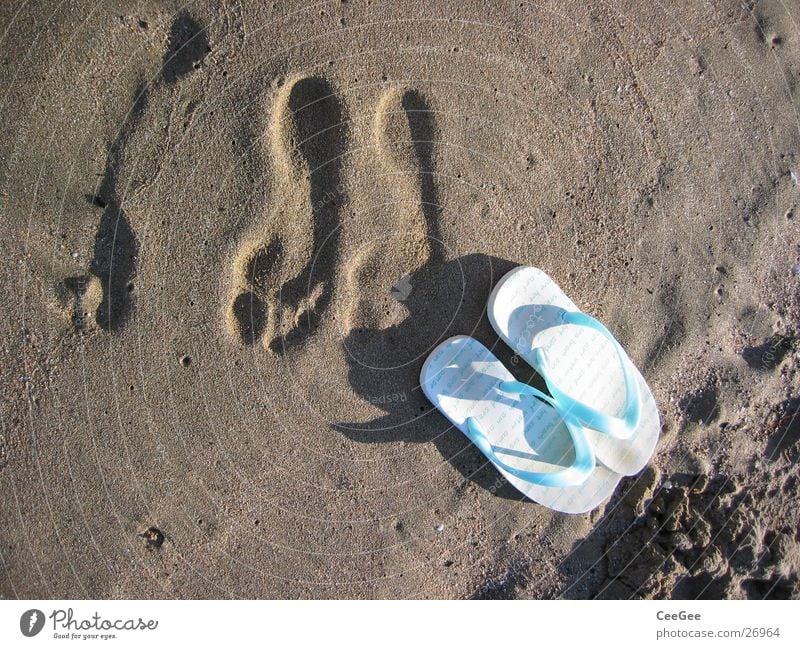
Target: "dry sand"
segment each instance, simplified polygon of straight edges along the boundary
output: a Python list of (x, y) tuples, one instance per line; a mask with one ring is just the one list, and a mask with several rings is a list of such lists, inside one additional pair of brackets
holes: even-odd
[[(2, 350), (0, 425), (0, 596), (25, 598), (140, 597), (785, 597), (798, 595), (799, 354), (800, 262), (799, 6), (779, 1), (649, 2), (283, 2), (37, 1), (0, 4), (0, 170)], [(624, 480), (611, 502), (590, 515), (566, 517), (521, 499), (419, 393), (418, 372), (431, 347), (450, 335), (469, 332), (511, 365), (514, 359), (489, 328), (484, 305), (495, 280), (518, 263), (542, 267), (584, 309), (612, 328), (653, 387), (665, 424), (653, 463), (639, 477)]]

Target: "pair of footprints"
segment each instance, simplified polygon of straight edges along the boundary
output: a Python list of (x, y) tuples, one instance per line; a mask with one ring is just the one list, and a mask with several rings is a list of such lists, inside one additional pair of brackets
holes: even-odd
[[(432, 149), (435, 127), (432, 113), (424, 97), (417, 90), (394, 88), (380, 98), (372, 125), (373, 144), (388, 194), (365, 242), (357, 244), (357, 254), (340, 268), (341, 213), (349, 198), (341, 174), (349, 124), (342, 105), (329, 83), (320, 77), (298, 77), (282, 85), (274, 100), (267, 141), (277, 183), (261, 228), (243, 241), (234, 259), (225, 312), (227, 332), (246, 345), (261, 344), (279, 354), (308, 338), (331, 306), (337, 277), (345, 277), (349, 297), (343, 320), (346, 331), (357, 327), (381, 329), (403, 317), (401, 303), (411, 289), (406, 276), (430, 261), (436, 252), (438, 204), (434, 182)], [(100, 193), (111, 197), (104, 214), (89, 275), (65, 279), (64, 286), (76, 297), (73, 321), (80, 330), (93, 320), (103, 329), (113, 330), (123, 326), (130, 307), (138, 244), (112, 184)], [(119, 154), (109, 155), (107, 177), (114, 179)]]
[(234, 262), (226, 318), (229, 333), (244, 344), (261, 344), (279, 355), (310, 337), (331, 305), (339, 275), (346, 279), (348, 304), (343, 317), (345, 333), (354, 328), (384, 328), (402, 318), (402, 302), (410, 290), (409, 275), (430, 261), (439, 238), (435, 228), (438, 207), (433, 178), (432, 146), (435, 128), (432, 113), (424, 97), (416, 90), (397, 88), (388, 91), (380, 98), (372, 125), (373, 145), (390, 198), (382, 203), (355, 255), (341, 266), (342, 207), (349, 201), (341, 172), (347, 139), (348, 119), (329, 82), (317, 77), (302, 77), (283, 84), (275, 99), (268, 133), (269, 153), (278, 182), (263, 229), (242, 243)]

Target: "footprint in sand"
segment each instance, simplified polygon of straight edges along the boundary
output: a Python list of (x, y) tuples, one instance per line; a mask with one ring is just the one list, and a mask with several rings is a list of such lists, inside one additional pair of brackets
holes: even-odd
[(76, 328), (81, 331), (97, 327), (109, 331), (119, 329), (124, 325), (132, 308), (139, 243), (124, 206), (126, 196), (153, 182), (160, 169), (158, 156), (149, 177), (136, 177), (136, 161), (127, 163), (126, 150), (131, 139), (137, 134), (154, 96), (162, 107), (171, 104), (177, 84), (196, 70), (210, 50), (206, 29), (185, 10), (177, 14), (171, 26), (161, 69), (156, 79), (137, 88), (132, 96), (131, 108), (108, 149), (102, 180), (93, 194), (87, 196), (88, 203), (103, 211), (95, 237), (91, 261), (87, 273), (66, 278), (61, 283), (57, 291)]
[(433, 114), (424, 96), (418, 90), (395, 88), (384, 94), (378, 104), (373, 125), (373, 139), (380, 169), (391, 195), (383, 208), (388, 212), (374, 224), (375, 228), (368, 243), (360, 247), (356, 256), (348, 265), (347, 279), (351, 300), (345, 323), (347, 329), (385, 329), (400, 322), (408, 315), (403, 303), (413, 288), (408, 278), (435, 257), (441, 255), (437, 222), (440, 209), (434, 180), (433, 157), (433, 143), (436, 131)]
[(341, 105), (328, 82), (318, 77), (298, 77), (285, 82), (276, 96), (268, 134), (269, 157), (272, 162), (277, 184), (263, 227), (244, 240), (234, 261), (232, 272), (232, 290), (227, 310), (227, 327), (232, 336), (246, 344), (260, 343), (275, 353), (282, 354), (308, 337), (330, 305), (338, 247), (340, 208), (346, 197), (340, 181), (341, 160), (347, 133)]

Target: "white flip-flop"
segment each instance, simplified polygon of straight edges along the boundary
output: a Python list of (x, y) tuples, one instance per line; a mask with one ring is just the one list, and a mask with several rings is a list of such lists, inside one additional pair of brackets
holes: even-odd
[(447, 419), (467, 436), (510, 483), (528, 498), (557, 511), (568, 513), (583, 513), (593, 510), (613, 493), (622, 476), (596, 464), (593, 451), (584, 435), (581, 423), (548, 396), (532, 388), (524, 395), (513, 389), (517, 382), (501, 362), (478, 341), (466, 336), (456, 336), (441, 343), (426, 360), (421, 371), (420, 384), (426, 396)]
[[(542, 375), (554, 400), (583, 424), (598, 461), (613, 471), (623, 475), (635, 475), (647, 464), (655, 448), (660, 430), (660, 418), (654, 398), (644, 378), (614, 337), (602, 324), (579, 309), (547, 274), (537, 268), (521, 266), (506, 274), (495, 287), (488, 301), (488, 316), (496, 332), (515, 352)], [(527, 390), (526, 384), (517, 383), (516, 388), (523, 393)]]

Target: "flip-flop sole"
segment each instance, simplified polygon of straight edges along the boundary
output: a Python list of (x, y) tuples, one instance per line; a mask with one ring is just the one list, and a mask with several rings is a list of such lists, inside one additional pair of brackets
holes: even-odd
[[(421, 386), (426, 396), (449, 421), (462, 432), (466, 432), (466, 421), (470, 416), (476, 419), (501, 461), (520, 470), (538, 472), (554, 472), (570, 466), (575, 461), (575, 452), (568, 429), (554, 409), (535, 398), (506, 393), (496, 389), (500, 382), (513, 380), (513, 376), (493, 354), (477, 340), (464, 336), (456, 336), (441, 343), (426, 360), (421, 371)], [(568, 513), (583, 513), (593, 510), (613, 493), (622, 476), (598, 465), (583, 484), (571, 487), (551, 487), (531, 484), (495, 465), (498, 471), (519, 491), (532, 500), (557, 511)]]
[[(488, 301), (488, 317), (495, 331), (526, 362), (534, 366), (531, 348), (535, 346), (543, 349), (549, 361), (550, 380), (569, 395), (608, 415), (621, 416), (625, 406), (625, 386), (622, 369), (614, 345), (601, 334), (585, 327), (564, 324), (559, 320), (563, 311), (581, 311), (546, 273), (534, 267), (518, 267), (504, 276), (495, 287)], [(643, 376), (634, 367), (641, 398), (641, 412), (639, 424), (631, 438), (622, 441), (586, 427), (586, 436), (594, 447), (597, 460), (614, 472), (624, 475), (635, 475), (647, 464), (654, 451), (660, 431), (660, 418), (654, 398)]]

